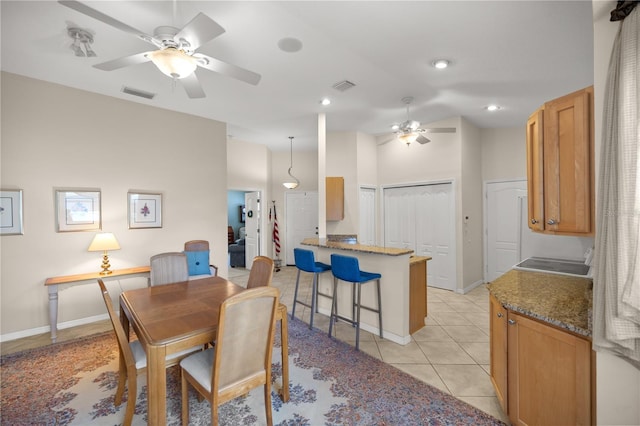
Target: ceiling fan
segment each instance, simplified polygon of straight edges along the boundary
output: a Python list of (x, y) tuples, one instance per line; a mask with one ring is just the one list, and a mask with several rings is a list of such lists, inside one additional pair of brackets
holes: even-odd
[(255, 85), (260, 81), (261, 76), (256, 73), (197, 52), (196, 51), (200, 46), (225, 32), (224, 28), (203, 13), (199, 13), (187, 25), (180, 29), (169, 26), (160, 26), (155, 29), (153, 37), (96, 10), (80, 2), (71, 0), (60, 0), (59, 3), (76, 11), (133, 35), (146, 42), (153, 44), (158, 49), (123, 57), (94, 65), (98, 69), (110, 71), (133, 65), (152, 61), (158, 68), (162, 72), (175, 80), (180, 80), (189, 98), (202, 98), (206, 96), (194, 71), (199, 67), (212, 71)]
[(422, 134), (424, 133), (455, 133), (457, 128), (420, 128), (421, 124), (419, 121), (411, 120), (409, 117), (409, 107), (415, 98), (411, 97), (405, 97), (401, 101), (406, 105), (407, 115), (407, 120), (401, 123), (392, 124), (391, 129), (395, 134), (395, 138), (385, 141), (381, 145), (385, 144), (393, 140), (397, 139), (409, 145), (413, 142), (417, 142), (423, 145), (431, 141)]

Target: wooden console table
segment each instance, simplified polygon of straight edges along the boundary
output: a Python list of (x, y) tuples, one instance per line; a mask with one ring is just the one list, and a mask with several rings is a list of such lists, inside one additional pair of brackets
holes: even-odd
[(110, 274), (102, 276), (99, 272), (47, 278), (44, 285), (48, 287), (49, 301), (49, 317), (52, 343), (56, 343), (57, 333), (58, 303), (58, 285), (88, 281), (92, 281), (95, 283), (98, 278), (107, 279), (118, 277), (122, 277), (149, 274), (150, 270), (149, 266), (137, 267), (115, 270)]

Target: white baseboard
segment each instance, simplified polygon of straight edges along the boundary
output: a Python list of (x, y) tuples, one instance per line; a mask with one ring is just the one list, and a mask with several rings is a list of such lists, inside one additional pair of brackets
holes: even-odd
[(486, 282), (483, 280), (479, 280), (466, 287), (462, 290), (462, 294), (466, 294), (468, 293), (479, 286), (484, 284)]
[[(50, 333), (51, 329), (50, 326), (42, 326), (44, 327), (39, 327), (6, 334), (0, 335), (0, 343), (46, 333)], [(106, 312), (105, 314), (98, 315), (60, 323), (58, 325), (58, 330), (65, 329), (100, 321), (110, 318)]]

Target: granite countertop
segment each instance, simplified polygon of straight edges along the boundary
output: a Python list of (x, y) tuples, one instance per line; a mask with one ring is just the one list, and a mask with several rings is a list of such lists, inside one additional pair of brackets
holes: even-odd
[(407, 249), (393, 248), (374, 246), (364, 245), (356, 243), (348, 243), (336, 241), (323, 241), (321, 242), (319, 238), (307, 238), (302, 241), (301, 245), (306, 245), (320, 247), (367, 253), (378, 254), (393, 256), (399, 256), (413, 253), (413, 249)]
[(583, 336), (590, 337), (592, 333), (591, 322), (592, 300), (592, 279), (537, 272), (510, 270), (492, 282), (488, 286), (490, 292), (505, 308), (543, 321)]

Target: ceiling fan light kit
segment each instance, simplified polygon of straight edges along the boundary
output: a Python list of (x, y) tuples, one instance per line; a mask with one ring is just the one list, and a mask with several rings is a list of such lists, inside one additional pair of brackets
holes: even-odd
[(294, 189), (299, 186), (300, 181), (294, 176), (293, 176), (291, 172), (292, 168), (292, 142), (294, 137), (289, 136), (290, 142), (290, 166), (288, 170), (288, 175), (289, 175), (291, 179), (284, 182), (283, 186), (288, 189)]
[(165, 49), (153, 51), (148, 53), (147, 56), (162, 73), (172, 78), (181, 79), (191, 75), (196, 69), (198, 65), (198, 60), (192, 56), (188, 55), (182, 50), (170, 47)]

